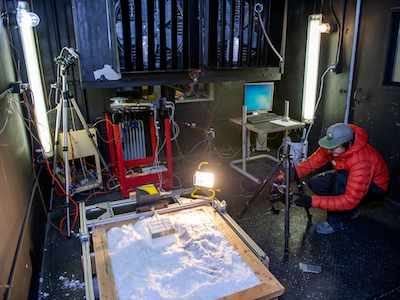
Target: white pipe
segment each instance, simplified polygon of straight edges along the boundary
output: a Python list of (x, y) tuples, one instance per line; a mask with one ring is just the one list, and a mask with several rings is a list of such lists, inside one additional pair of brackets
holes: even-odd
[[(137, 135), (137, 129), (134, 127), (133, 128), (131, 128), (131, 142), (133, 155), (132, 159), (136, 159), (140, 158), (138, 152), (138, 147), (137, 142), (138, 144)], [(132, 120), (133, 126), (137, 126), (135, 125), (137, 124), (133, 121)]]
[(140, 157), (142, 158), (146, 157), (146, 150), (144, 126), (144, 122), (142, 120), (138, 120), (138, 138), (140, 142)]
[(122, 127), (122, 122), (119, 122), (119, 130), (120, 134), (121, 146), (123, 150), (123, 157), (125, 161), (127, 156), (126, 151), (124, 135), (124, 129)]
[(361, 1), (363, 0), (357, 0), (356, 9), (355, 23), (354, 28), (354, 32), (352, 50), (350, 67), (349, 76), (349, 80), (347, 92), (346, 108), (345, 112), (344, 123), (348, 123), (349, 119), (350, 103), (351, 102), (352, 90), (354, 75), (355, 63), (357, 48), (357, 44), (359, 28), (360, 15), (361, 7)]

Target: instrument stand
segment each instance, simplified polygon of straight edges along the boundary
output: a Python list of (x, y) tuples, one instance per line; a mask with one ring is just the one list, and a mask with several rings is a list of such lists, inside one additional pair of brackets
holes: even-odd
[(269, 192), (274, 181), (274, 179), (279, 169), (283, 164), (285, 176), (284, 177), (286, 181), (285, 186), (286, 184), (285, 195), (285, 235), (284, 233), (285, 239), (285, 254), (288, 254), (289, 250), (289, 240), (290, 234), (289, 230), (290, 216), (289, 217), (290, 199), (291, 197), (289, 185), (290, 186), (289, 180), (290, 178), (290, 166), (291, 156), (287, 154), (283, 154), (279, 163), (275, 164), (272, 169), (268, 174), (265, 179), (260, 185), (250, 200), (246, 204), (245, 208), (238, 215), (239, 219), (241, 218), (250, 206), (258, 196), (265, 188)]
[[(67, 225), (67, 234), (69, 238), (71, 232), (69, 219), (70, 211), (70, 170), (68, 156), (68, 100), (70, 102), (80, 120), (95, 148), (103, 166), (110, 175), (111, 179), (116, 186), (116, 184), (112, 176), (111, 171), (108, 167), (93, 138), (93, 134), (89, 130), (88, 126), (76, 102), (68, 88), (67, 81), (67, 71), (70, 65), (73, 64), (76, 53), (68, 57), (61, 57), (63, 50), (62, 50), (59, 56), (54, 59), (59, 68), (59, 71), (57, 75), (56, 92), (57, 113), (56, 117), (55, 138), (54, 148), (53, 171), (52, 185), (50, 203), (50, 211), (52, 210), (53, 198), (54, 194), (55, 178), (57, 163), (57, 149), (59, 142), (59, 132), (61, 120), (62, 117), (63, 145), (63, 149), (62, 147), (65, 169), (65, 182), (64, 186), (65, 192), (66, 221)], [(60, 91), (62, 94), (62, 101), (59, 100)]]
[(289, 240), (290, 234), (289, 230), (290, 226), (289, 227), (290, 219), (289, 211), (290, 203), (290, 173), (291, 155), (289, 154), (288, 147), (288, 136), (289, 138), (288, 130), (285, 131), (284, 142), (284, 148), (282, 158), (283, 156), (285, 171), (285, 183), (286, 187), (285, 194), (285, 243), (285, 249), (284, 249), (286, 256), (289, 252)]
[(284, 175), (286, 188), (285, 191), (285, 234), (284, 232), (285, 240), (285, 254), (287, 255), (289, 252), (289, 240), (290, 234), (289, 229), (290, 217), (289, 213), (291, 193), (290, 195), (290, 174), (291, 156), (288, 150), (288, 130), (286, 130), (283, 142), (284, 148), (282, 156), (281, 154), (281, 159), (279, 163), (275, 164), (271, 171), (270, 171), (265, 179), (261, 184), (255, 193), (252, 197), (246, 204), (246, 206), (239, 215), (240, 219), (263, 189), (267, 187), (268, 194), (269, 192), (279, 167), (283, 164), (285, 176)]

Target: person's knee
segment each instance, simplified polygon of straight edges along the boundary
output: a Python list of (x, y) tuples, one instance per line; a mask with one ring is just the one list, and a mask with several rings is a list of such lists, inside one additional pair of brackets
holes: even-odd
[(345, 170), (338, 170), (335, 172), (335, 176), (334, 180), (338, 182), (345, 183), (346, 185), (348, 177), (349, 176), (349, 172)]
[(323, 196), (328, 195), (329, 195), (331, 183), (331, 178), (333, 174), (333, 172), (323, 172), (312, 177), (309, 181), (309, 186), (310, 190), (314, 192), (315, 194)]
[(335, 196), (341, 195), (344, 194), (347, 186), (347, 181), (349, 174), (349, 172), (345, 170), (337, 170), (332, 178), (332, 195)]
[(318, 186), (318, 182), (316, 178), (314, 177), (313, 177), (309, 179), (308, 185), (311, 191), (312, 190), (314, 193), (315, 191), (315, 190)]

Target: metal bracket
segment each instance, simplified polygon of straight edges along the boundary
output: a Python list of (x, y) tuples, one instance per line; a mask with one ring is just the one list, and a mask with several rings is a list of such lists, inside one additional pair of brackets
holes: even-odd
[(226, 211), (227, 204), (225, 200), (220, 201), (215, 199), (214, 198), (213, 204), (213, 208), (219, 213), (225, 213)]
[(100, 208), (106, 210), (106, 212), (105, 212), (96, 219), (98, 220), (103, 220), (108, 219), (114, 217), (114, 212), (112, 208), (111, 202), (109, 200), (108, 202), (100, 203), (95, 206), (98, 208)]
[(83, 244), (89, 242), (89, 235), (87, 234), (80, 234), (79, 237), (81, 244)]

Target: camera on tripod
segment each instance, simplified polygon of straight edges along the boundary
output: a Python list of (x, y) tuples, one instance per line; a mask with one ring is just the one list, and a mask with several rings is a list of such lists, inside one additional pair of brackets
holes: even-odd
[[(59, 56), (53, 59), (58, 65), (66, 67), (66, 68), (71, 65), (74, 65), (75, 60), (81, 57), (80, 56), (79, 52), (76, 49), (65, 47), (61, 50), (61, 51)], [(64, 50), (68, 51), (68, 55), (62, 55)]]

